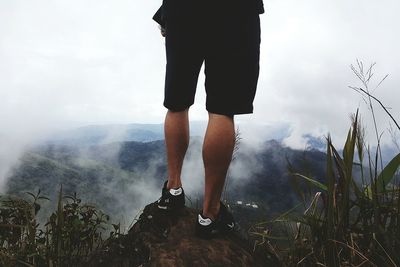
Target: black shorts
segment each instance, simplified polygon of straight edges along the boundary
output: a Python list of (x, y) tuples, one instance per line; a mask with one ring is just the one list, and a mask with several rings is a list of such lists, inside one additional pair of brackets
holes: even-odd
[(206, 109), (212, 113), (227, 115), (253, 113), (253, 101), (255, 96), (259, 72), (260, 36), (260, 27), (259, 12), (250, 8), (248, 4), (254, 0), (231, 0), (227, 1), (217, 0), (164, 0), (163, 8), (164, 12), (166, 36), (166, 53), (167, 59), (164, 106), (173, 111), (181, 111), (190, 107), (194, 102), (199, 72), (204, 60), (205, 64), (205, 71)]

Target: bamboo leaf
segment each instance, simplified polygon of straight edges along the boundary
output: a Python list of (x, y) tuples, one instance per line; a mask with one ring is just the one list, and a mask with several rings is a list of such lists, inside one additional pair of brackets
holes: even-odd
[(394, 157), (385, 167), (379, 175), (376, 181), (376, 187), (378, 191), (379, 192), (383, 192), (388, 184), (390, 183), (400, 165), (400, 153)]
[(301, 174), (297, 173), (293, 173), (294, 176), (297, 176), (304, 179), (313, 185), (321, 189), (322, 190), (327, 191), (327, 186), (311, 178)]
[[(373, 184), (377, 191), (377, 193), (381, 193), (385, 191), (386, 191), (386, 187), (391, 181), (400, 165), (400, 153), (394, 157), (385, 167), (379, 175), (374, 184)], [(374, 198), (373, 197), (373, 191), (371, 185), (369, 185), (365, 190), (365, 195), (370, 199)]]
[[(287, 218), (289, 214), (290, 214), (298, 208), (304, 204), (302, 203), (298, 203), (297, 205), (285, 212), (281, 214), (276, 218), (271, 221), (273, 222), (278, 221), (284, 219), (282, 218)], [(270, 221), (266, 222), (266, 223), (270, 223), (268, 222)]]
[[(335, 160), (337, 167), (339, 171), (343, 172), (343, 169), (341, 169), (342, 163), (340, 156), (333, 145), (330, 134), (327, 139), (327, 173), (328, 189), (327, 196), (328, 194), (327, 213), (326, 222), (325, 233), (328, 238), (334, 238), (334, 223), (335, 208), (336, 204), (335, 203), (335, 174), (333, 164), (333, 160)], [(327, 258), (331, 261), (335, 256), (335, 249), (333, 245), (328, 244), (327, 249)]]

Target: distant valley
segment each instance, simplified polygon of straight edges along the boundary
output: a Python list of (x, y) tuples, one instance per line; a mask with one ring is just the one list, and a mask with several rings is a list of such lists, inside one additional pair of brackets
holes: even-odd
[[(56, 197), (62, 183), (65, 194), (76, 193), (83, 201), (92, 203), (107, 213), (116, 221), (123, 221), (124, 225), (128, 226), (144, 205), (160, 197), (160, 188), (166, 176), (164, 140), (159, 140), (146, 142), (130, 141), (122, 141), (99, 144), (96, 140), (100, 134), (92, 134), (88, 134), (67, 140), (55, 142), (46, 142), (32, 148), (23, 155), (19, 165), (15, 166), (7, 183), (7, 193), (15, 195), (26, 195), (25, 192), (36, 192), (40, 189), (43, 195), (49, 197), (53, 201), (43, 204), (39, 217), (46, 218), (49, 211), (54, 209)], [(289, 209), (295, 205), (297, 199), (291, 187), (291, 177), (288, 172), (288, 161), (296, 168), (314, 177), (322, 178), (324, 174), (325, 154), (317, 150), (299, 151), (283, 146), (279, 141), (269, 140), (256, 147), (252, 146), (242, 141), (230, 169), (224, 196), (237, 210), (241, 214), (246, 214), (243, 218), (251, 218), (264, 219)], [(183, 173), (183, 178), (188, 198), (187, 204), (198, 208), (202, 195), (203, 178), (201, 156), (201, 148), (202, 138), (192, 137)]]

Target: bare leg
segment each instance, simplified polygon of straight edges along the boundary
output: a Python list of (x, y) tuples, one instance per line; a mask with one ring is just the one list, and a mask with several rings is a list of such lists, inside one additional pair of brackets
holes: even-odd
[(233, 117), (209, 113), (209, 121), (203, 145), (203, 159), (205, 170), (205, 190), (203, 208), (203, 215), (212, 219), (215, 219), (218, 214), (220, 206), (220, 200), (224, 185), (226, 176), (232, 157), (235, 141), (234, 121)]
[(167, 187), (169, 189), (174, 188), (178, 188), (182, 186), (181, 179), (181, 172), (184, 159), (188, 147), (189, 141), (189, 131), (188, 110), (184, 110), (186, 111), (176, 112), (168, 111), (166, 115), (164, 127), (166, 149), (167, 155), (168, 182)]

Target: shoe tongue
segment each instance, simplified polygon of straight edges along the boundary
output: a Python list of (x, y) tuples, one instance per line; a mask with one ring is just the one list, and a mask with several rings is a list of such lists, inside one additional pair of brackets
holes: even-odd
[(207, 218), (203, 218), (203, 217), (200, 213), (198, 216), (198, 221), (200, 225), (207, 226), (211, 224), (212, 222), (212, 220), (211, 219), (206, 217)]
[(183, 191), (181, 187), (177, 189), (169, 189), (169, 193), (174, 196), (176, 196), (182, 194)]

